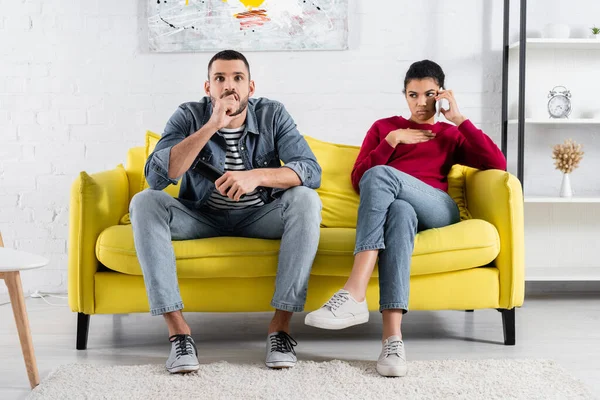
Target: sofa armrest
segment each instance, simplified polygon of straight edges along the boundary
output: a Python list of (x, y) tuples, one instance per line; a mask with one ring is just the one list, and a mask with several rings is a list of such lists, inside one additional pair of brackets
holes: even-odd
[(129, 187), (128, 178), (123, 166), (119, 165), (115, 169), (90, 175), (82, 171), (73, 184), (71, 190), (69, 225), (68, 270), (69, 305), (72, 311), (93, 314), (95, 309), (94, 300), (94, 276), (98, 268), (99, 263), (96, 257), (95, 248), (98, 236), (106, 228), (118, 224), (121, 217), (127, 213), (129, 200)]
[(524, 298), (524, 225), (523, 196), (521, 184), (516, 177), (505, 171), (497, 170), (480, 171), (472, 169), (467, 172), (466, 179), (466, 193), (467, 207), (473, 218), (486, 220), (495, 226), (499, 234), (500, 240), (500, 252), (494, 263), (499, 270), (500, 278), (500, 307), (507, 309), (522, 305)]

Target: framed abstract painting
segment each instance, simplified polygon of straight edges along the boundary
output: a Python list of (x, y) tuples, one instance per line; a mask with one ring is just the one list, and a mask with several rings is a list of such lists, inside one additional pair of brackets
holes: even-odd
[(154, 52), (212, 52), (230, 48), (242, 51), (344, 50), (348, 48), (348, 0), (148, 0), (149, 49)]

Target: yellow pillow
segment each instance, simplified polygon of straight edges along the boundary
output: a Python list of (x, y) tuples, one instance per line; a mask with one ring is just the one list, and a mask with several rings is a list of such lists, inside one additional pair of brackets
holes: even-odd
[[(156, 145), (162, 136), (151, 131), (147, 131), (145, 138), (145, 148), (144, 161), (144, 165), (149, 156), (154, 150)], [(141, 191), (149, 187), (149, 186), (146, 180), (144, 171), (142, 171), (142, 176), (145, 178), (141, 180), (141, 184), (140, 191)]]
[(448, 183), (448, 193), (458, 206), (460, 213), (460, 219), (461, 221), (473, 218), (472, 217), (468, 210), (465, 181), (467, 172), (472, 168), (458, 164), (454, 164), (447, 177)]
[[(151, 131), (147, 131), (145, 141), (145, 152), (144, 165), (149, 156), (154, 150), (157, 144), (161, 137), (162, 136)], [(175, 185), (169, 185), (163, 190), (171, 195), (171, 196), (176, 197), (179, 195), (179, 192), (181, 180)], [(145, 177), (144, 171), (142, 171), (142, 177), (144, 177), (141, 181), (141, 186), (140, 191), (141, 191), (149, 187)]]
[[(329, 227), (356, 228), (359, 201), (359, 197), (356, 193), (351, 183), (351, 172), (361, 147), (337, 144), (321, 141), (305, 135), (306, 140), (314, 153), (322, 169), (322, 181), (320, 187), (317, 191), (323, 203), (322, 218), (322, 227)], [(458, 206), (461, 220), (471, 219), (472, 217), (467, 209), (465, 186), (465, 175), (470, 168), (459, 164), (453, 166), (448, 176), (448, 192)]]
[[(150, 187), (145, 177), (145, 172), (144, 170), (146, 162), (149, 156), (154, 150), (157, 144), (161, 137), (162, 136), (151, 131), (147, 131), (145, 138), (145, 144), (144, 159), (141, 165), (142, 169), (141, 174), (140, 192)], [(176, 198), (179, 194), (180, 184), (181, 180), (175, 185), (169, 185), (163, 190), (172, 196)], [(130, 215), (131, 214), (127, 213), (120, 219), (119, 224), (123, 225), (127, 225), (131, 223), (130, 219)]]
[(351, 172), (361, 147), (324, 142), (311, 137), (304, 136), (322, 168), (321, 186), (317, 191), (323, 204), (322, 215), (322, 227), (331, 227), (356, 228), (359, 198), (351, 183)]

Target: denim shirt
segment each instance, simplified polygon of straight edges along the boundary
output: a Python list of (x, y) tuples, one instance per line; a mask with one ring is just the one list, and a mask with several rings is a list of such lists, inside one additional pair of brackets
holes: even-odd
[[(299, 133), (293, 120), (281, 103), (263, 98), (249, 99), (247, 110), (246, 126), (239, 143), (239, 153), (247, 170), (259, 168), (282, 168), (281, 161), (296, 173), (304, 186), (315, 189), (321, 185), (321, 169), (313, 153), (303, 136)], [(169, 179), (168, 174), (171, 148), (198, 130), (208, 122), (212, 113), (212, 105), (209, 97), (204, 97), (198, 102), (190, 102), (180, 105), (167, 123), (164, 132), (155, 149), (145, 162), (145, 175), (151, 189), (162, 190), (170, 184), (176, 184), (182, 178), (178, 200), (190, 208), (201, 208), (215, 189), (215, 184), (193, 169), (200, 159), (224, 172), (226, 145), (224, 137), (217, 133), (211, 138), (196, 157), (190, 169), (176, 179)], [(257, 191), (265, 204), (270, 202), (281, 195), (284, 189), (258, 187)]]

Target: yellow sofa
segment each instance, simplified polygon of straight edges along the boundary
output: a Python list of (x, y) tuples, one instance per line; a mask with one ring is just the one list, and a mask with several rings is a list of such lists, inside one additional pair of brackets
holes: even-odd
[[(412, 260), (409, 308), (413, 310), (469, 310), (493, 308), (502, 312), (505, 344), (515, 344), (515, 308), (522, 305), (524, 298), (524, 248), (523, 203), (521, 185), (513, 175), (501, 170), (479, 171), (456, 164), (448, 176), (449, 192), (461, 208), (461, 222), (444, 228), (427, 230), (417, 234)], [(142, 273), (136, 255), (128, 213), (129, 203), (133, 195), (148, 186), (143, 176), (143, 166), (157, 139), (157, 135), (147, 134), (145, 147), (132, 148), (128, 152), (126, 167), (119, 165), (115, 169), (89, 175), (82, 171), (72, 186), (70, 205), (69, 242), (69, 305), (78, 314), (77, 349), (86, 349), (90, 315), (148, 312), (149, 308)], [(274, 287), (279, 240), (220, 237), (174, 242), (181, 293), (187, 312), (248, 312), (272, 310), (270, 302)], [(317, 310), (345, 281), (352, 267), (358, 199), (350, 183), (350, 173), (358, 152), (358, 147), (333, 144), (306, 137), (323, 170), (322, 185), (318, 191), (323, 203), (323, 216), (320, 243), (309, 282), (306, 311)], [(377, 310), (379, 305), (377, 268), (368, 287), (367, 298), (370, 310)], [(178, 192), (178, 185), (164, 189), (175, 197)]]

